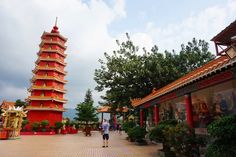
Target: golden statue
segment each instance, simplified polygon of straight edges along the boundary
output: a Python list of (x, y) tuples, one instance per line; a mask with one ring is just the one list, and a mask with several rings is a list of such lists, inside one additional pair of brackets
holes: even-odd
[(10, 107), (6, 110), (2, 109), (3, 113), (1, 114), (3, 118), (4, 123), (3, 124), (3, 128), (8, 131), (9, 138), (15, 139), (16, 138), (20, 135), (20, 132), (22, 124), (23, 118), (27, 116), (27, 112), (29, 111), (23, 111), (23, 107)]

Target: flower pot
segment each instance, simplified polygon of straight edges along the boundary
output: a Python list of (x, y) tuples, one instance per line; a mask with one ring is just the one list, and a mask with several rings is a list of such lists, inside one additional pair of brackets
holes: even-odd
[(5, 130), (0, 130), (0, 140), (4, 140), (8, 139), (8, 132)]
[(57, 129), (57, 134), (60, 134), (61, 133), (61, 129)]

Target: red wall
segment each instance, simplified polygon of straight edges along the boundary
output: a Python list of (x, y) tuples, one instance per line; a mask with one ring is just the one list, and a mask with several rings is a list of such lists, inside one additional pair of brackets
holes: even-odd
[(33, 122), (41, 122), (43, 120), (48, 120), (50, 122), (50, 126), (54, 126), (55, 122), (60, 121), (61, 123), (62, 119), (62, 112), (48, 111), (32, 111), (32, 110), (28, 112), (28, 114), (27, 119), (29, 120), (29, 124), (28, 127), (30, 127)]

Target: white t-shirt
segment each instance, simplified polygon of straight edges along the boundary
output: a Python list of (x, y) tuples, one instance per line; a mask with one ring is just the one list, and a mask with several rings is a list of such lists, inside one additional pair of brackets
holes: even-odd
[(109, 126), (110, 126), (108, 122), (103, 122), (102, 127), (102, 128), (104, 132), (102, 133), (106, 134), (109, 134)]

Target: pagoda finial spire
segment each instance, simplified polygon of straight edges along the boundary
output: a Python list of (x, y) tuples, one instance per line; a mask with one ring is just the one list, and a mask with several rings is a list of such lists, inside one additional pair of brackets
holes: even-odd
[(58, 17), (56, 17), (55, 24), (56, 27), (57, 25), (57, 23)]
[(59, 33), (58, 29), (57, 24), (58, 17), (56, 17), (55, 24), (51, 32), (54, 33)]

